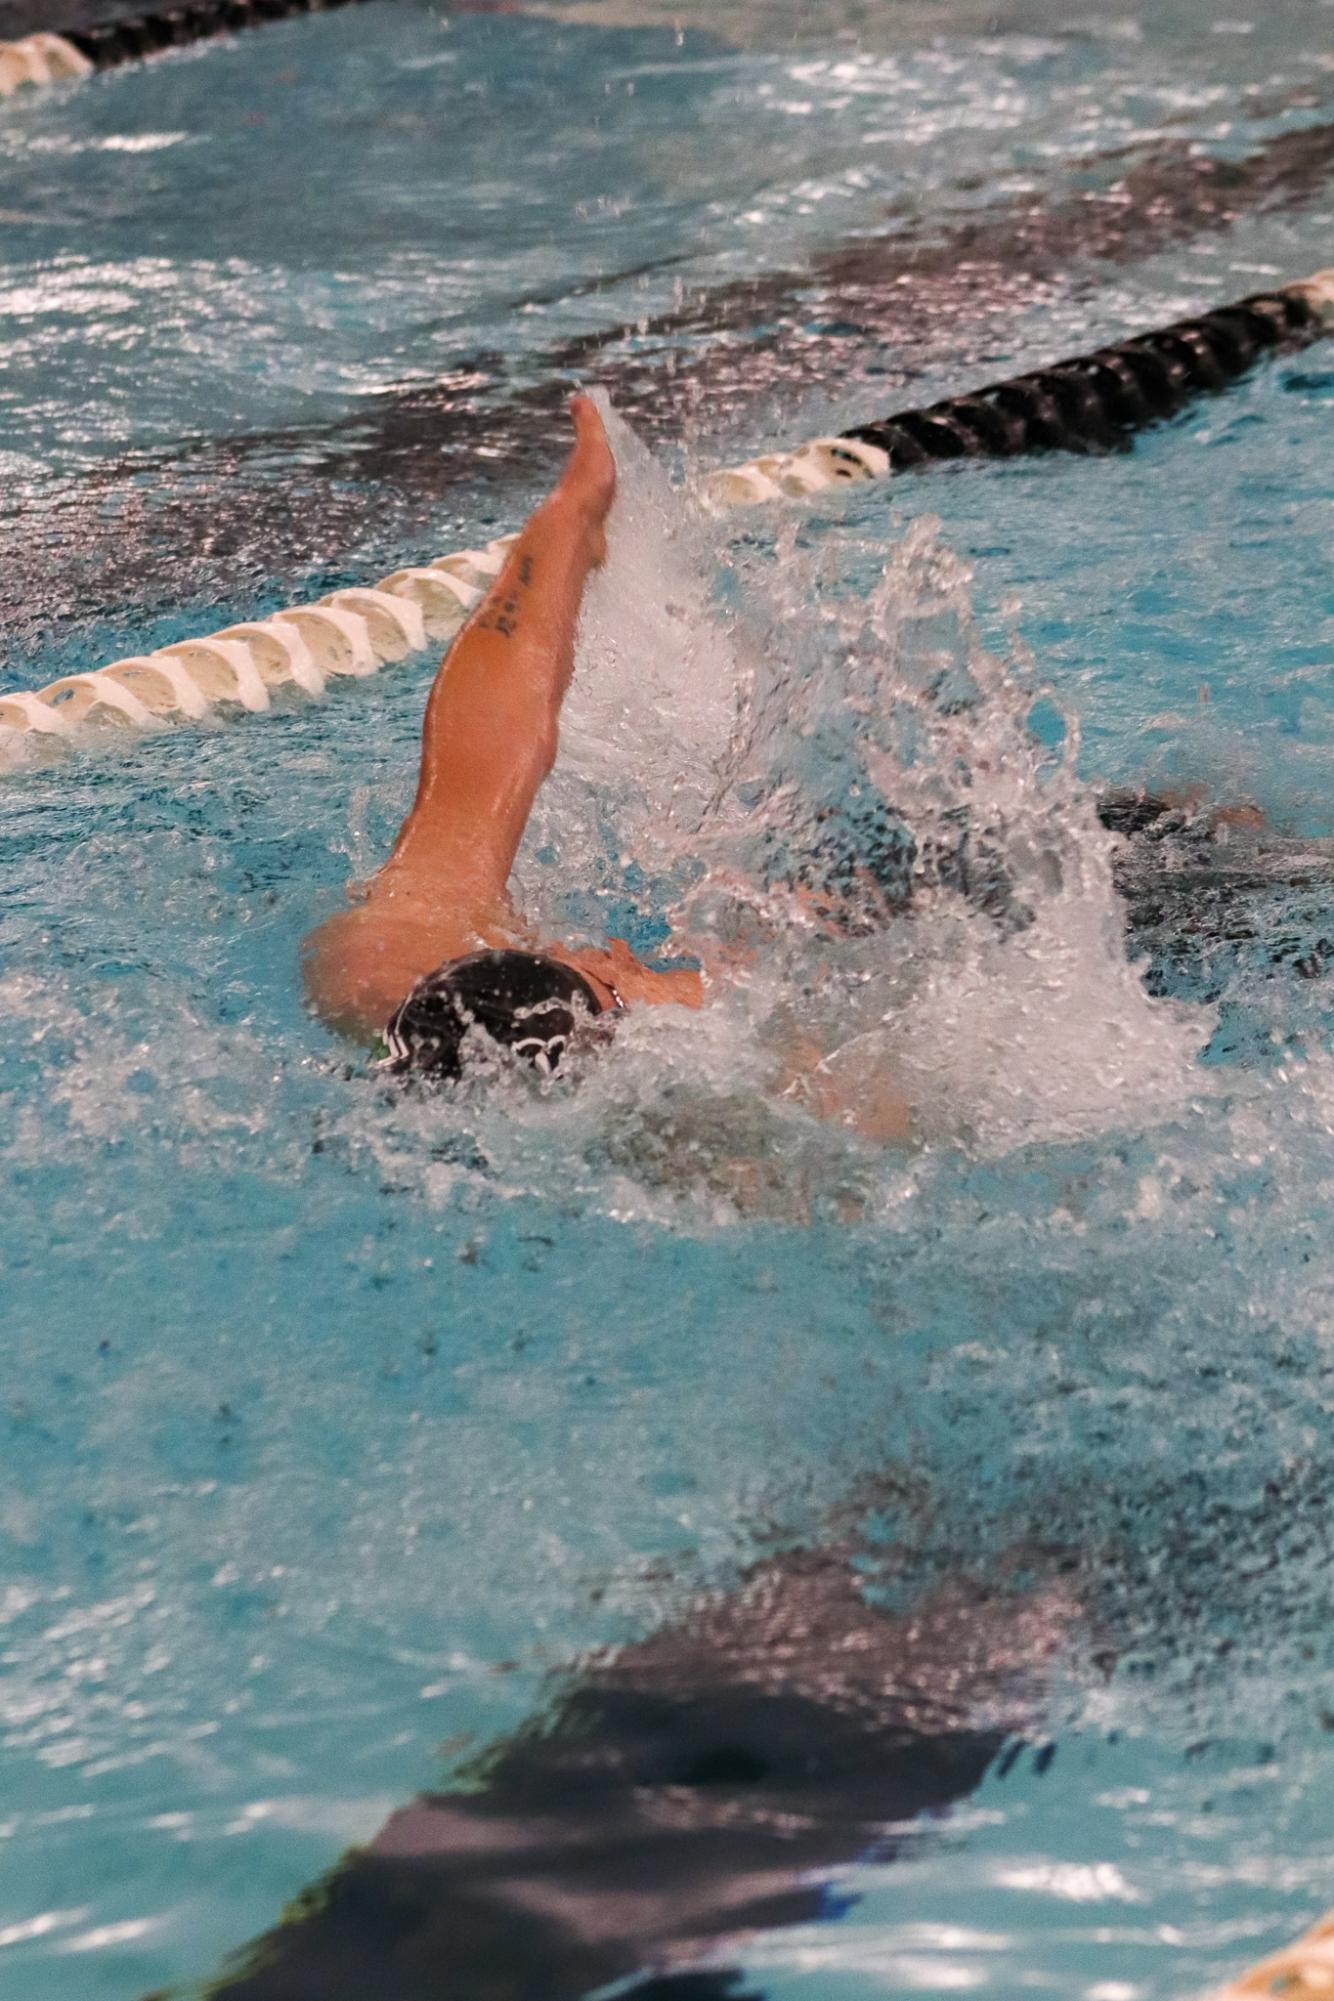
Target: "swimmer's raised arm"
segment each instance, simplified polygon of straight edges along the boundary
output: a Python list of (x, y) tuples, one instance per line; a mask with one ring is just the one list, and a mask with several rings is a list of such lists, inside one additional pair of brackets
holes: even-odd
[[(307, 941), (306, 979), (311, 1001), (332, 1025), (360, 1037), (377, 1035), (414, 984), (446, 962), (482, 950), (534, 949), (534, 941), (508, 898), (508, 878), (536, 796), (556, 756), (560, 708), (573, 670), (576, 625), (587, 577), (605, 556), (604, 522), (615, 490), (615, 465), (599, 415), (589, 398), (577, 395), (571, 404), (577, 438), (562, 479), (522, 530), (498, 577), (442, 661), (427, 704), (417, 793), (386, 864), (360, 893), (360, 902), (328, 919)], [(697, 1006), (703, 994), (695, 973), (654, 973), (616, 940), (608, 952), (541, 948), (591, 983), (598, 1003), (674, 1000)]]
[(560, 484), (531, 517), (508, 556), (502, 571), (454, 644), (436, 679), (426, 709), (418, 792), (389, 859), (372, 886), (371, 895), (436, 900), (447, 883), (449, 900), (485, 914), (504, 904), (508, 879), (535, 798), (556, 757), (560, 708), (573, 671), (576, 625), (587, 576), (605, 558), (605, 520), (615, 488), (615, 466), (596, 407), (581, 395), (572, 404), (577, 439)]

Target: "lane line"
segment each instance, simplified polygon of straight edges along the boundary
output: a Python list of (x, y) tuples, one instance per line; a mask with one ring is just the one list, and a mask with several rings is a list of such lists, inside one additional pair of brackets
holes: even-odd
[[(1333, 267), (1312, 277), (1002, 382), (715, 472), (704, 481), (705, 497), (716, 506), (750, 505), (809, 496), (823, 490), (964, 457), (1107, 449), (1237, 379), (1266, 354), (1296, 348), (1334, 329)], [(271, 709), (271, 689), (291, 683), (313, 697), (330, 677), (372, 675), (383, 665), (453, 636), (500, 568), (512, 536), (396, 571), (371, 588), (339, 590), (317, 601), (100, 669), (63, 677), (44, 688), (0, 697), (0, 726), (62, 737), (93, 724), (125, 727), (198, 718), (202, 707), (242, 707), (256, 714)]]

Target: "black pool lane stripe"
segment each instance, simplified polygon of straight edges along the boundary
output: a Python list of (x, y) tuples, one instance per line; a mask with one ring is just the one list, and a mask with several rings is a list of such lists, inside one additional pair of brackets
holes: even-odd
[(127, 17), (57, 30), (99, 70), (138, 60), (205, 39), (303, 15), (327, 12), (353, 4), (360, 4), (360, 0), (181, 0), (181, 4), (171, 4)]
[(1197, 397), (1223, 389), (1267, 354), (1300, 346), (1326, 332), (1328, 324), (1310, 299), (1296, 288), (1256, 294), (1239, 302), (968, 393), (847, 430), (840, 435), (885, 450), (896, 470), (963, 457), (1002, 457), (1047, 450), (1083, 452), (1113, 448), (1136, 432), (1175, 416)]
[(1076, 1604), (1062, 1575), (1024, 1599), (957, 1580), (903, 1616), (875, 1606), (846, 1544), (798, 1549), (755, 1565), (732, 1592), (701, 1602), (615, 1655), (597, 1658), (571, 1677), (551, 1704), (459, 1776), (467, 1789), (421, 1795), (298, 1899), (281, 1922), (205, 1989), (210, 2001), (463, 2001), (486, 1994), (510, 2001), (574, 2001), (614, 1983), (646, 1976), (631, 1992), (687, 2001), (760, 2001), (732, 1966), (738, 1938), (827, 1915), (826, 1872), (871, 1854), (883, 1865), (914, 1849), (911, 1822), (934, 1819), (970, 1797), (997, 1762), (1022, 1755), (1056, 1642)]

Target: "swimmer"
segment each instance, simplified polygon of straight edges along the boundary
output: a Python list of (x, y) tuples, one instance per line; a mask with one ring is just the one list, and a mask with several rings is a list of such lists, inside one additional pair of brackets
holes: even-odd
[[(576, 627), (587, 578), (606, 556), (604, 525), (615, 490), (616, 468), (599, 413), (589, 397), (576, 394), (571, 403), (576, 442), (561, 479), (513, 544), (502, 571), (445, 656), (428, 700), (417, 794), (386, 865), (306, 941), (306, 989), (316, 1012), (334, 1028), (364, 1042), (382, 1041), (387, 1069), (450, 1081), (461, 1075), (467, 1054), (488, 1040), (545, 1077), (556, 1073), (572, 1044), (596, 1042), (628, 1007), (670, 1004), (698, 1009), (728, 972), (725, 954), (711, 947), (706, 969), (654, 970), (615, 937), (603, 948), (576, 947), (538, 936), (511, 901), (508, 881), (535, 798), (556, 757), (561, 706), (572, 676)], [(775, 1054), (775, 1087), (822, 1118), (848, 1125), (875, 1143), (901, 1143), (910, 1137), (910, 1112), (889, 1078), (869, 1077), (803, 1035)], [(672, 947), (701, 961), (700, 943)]]
[[(384, 1047), (384, 1068), (449, 1081), (461, 1076), (467, 1053), (490, 1042), (543, 1076), (556, 1074), (573, 1044), (597, 1042), (628, 1007), (669, 1004), (699, 1008), (735, 967), (717, 947), (677, 941), (672, 950), (695, 957), (698, 968), (654, 969), (614, 937), (603, 947), (574, 946), (539, 936), (511, 901), (509, 877), (536, 797), (556, 758), (561, 707), (573, 673), (576, 625), (588, 576), (606, 558), (605, 523), (617, 483), (615, 464), (598, 411), (588, 396), (573, 397), (575, 443), (561, 479), (515, 541), (500, 574), (445, 655), (427, 702), (417, 794), (385, 866), (307, 940), (305, 970), (310, 1002), (332, 1028)], [(875, 824), (850, 860), (832, 846), (791, 881), (837, 932), (857, 926), (853, 882), (873, 882), (885, 911), (906, 910), (917, 879), (952, 888), (1007, 929), (1028, 921), (984, 837), (961, 830), (956, 845), (918, 846), (908, 831)], [(868, 1073), (855, 1047), (829, 1054), (795, 1028), (775, 1058), (774, 1091), (876, 1143), (898, 1144), (912, 1137), (911, 1113), (892, 1077)], [(1258, 820), (1251, 808), (1199, 813), (1199, 803), (1112, 792), (1101, 800), (1101, 817), (1126, 845), (1118, 880), (1134, 927), (1139, 904), (1162, 902), (1157, 870), (1146, 888), (1131, 865), (1138, 850), (1186, 860), (1225, 827), (1237, 832)]]
[(467, 1038), (478, 1030), (544, 1075), (556, 1072), (572, 1040), (602, 1034), (626, 1007), (668, 1003), (699, 1008), (705, 997), (704, 975), (692, 969), (654, 971), (617, 938), (601, 950), (540, 938), (510, 901), (509, 877), (536, 795), (555, 762), (561, 706), (573, 672), (576, 624), (587, 578), (605, 560), (605, 524), (617, 473), (599, 414), (588, 396), (572, 399), (575, 445), (559, 482), (516, 539), (501, 573), (445, 655), (427, 703), (417, 794), (387, 862), (346, 908), (323, 923), (306, 942), (306, 989), (317, 1012), (334, 1028), (361, 1040), (383, 1039), (388, 1068), (450, 1079), (461, 1074)]

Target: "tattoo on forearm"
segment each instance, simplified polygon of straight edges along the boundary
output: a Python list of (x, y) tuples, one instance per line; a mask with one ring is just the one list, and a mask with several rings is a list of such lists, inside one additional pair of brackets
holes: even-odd
[(531, 585), (534, 565), (532, 555), (526, 553), (520, 557), (515, 574), (508, 582), (503, 595), (499, 594), (484, 606), (477, 620), (477, 629), (497, 632), (506, 638), (512, 636), (519, 626), (522, 596)]

